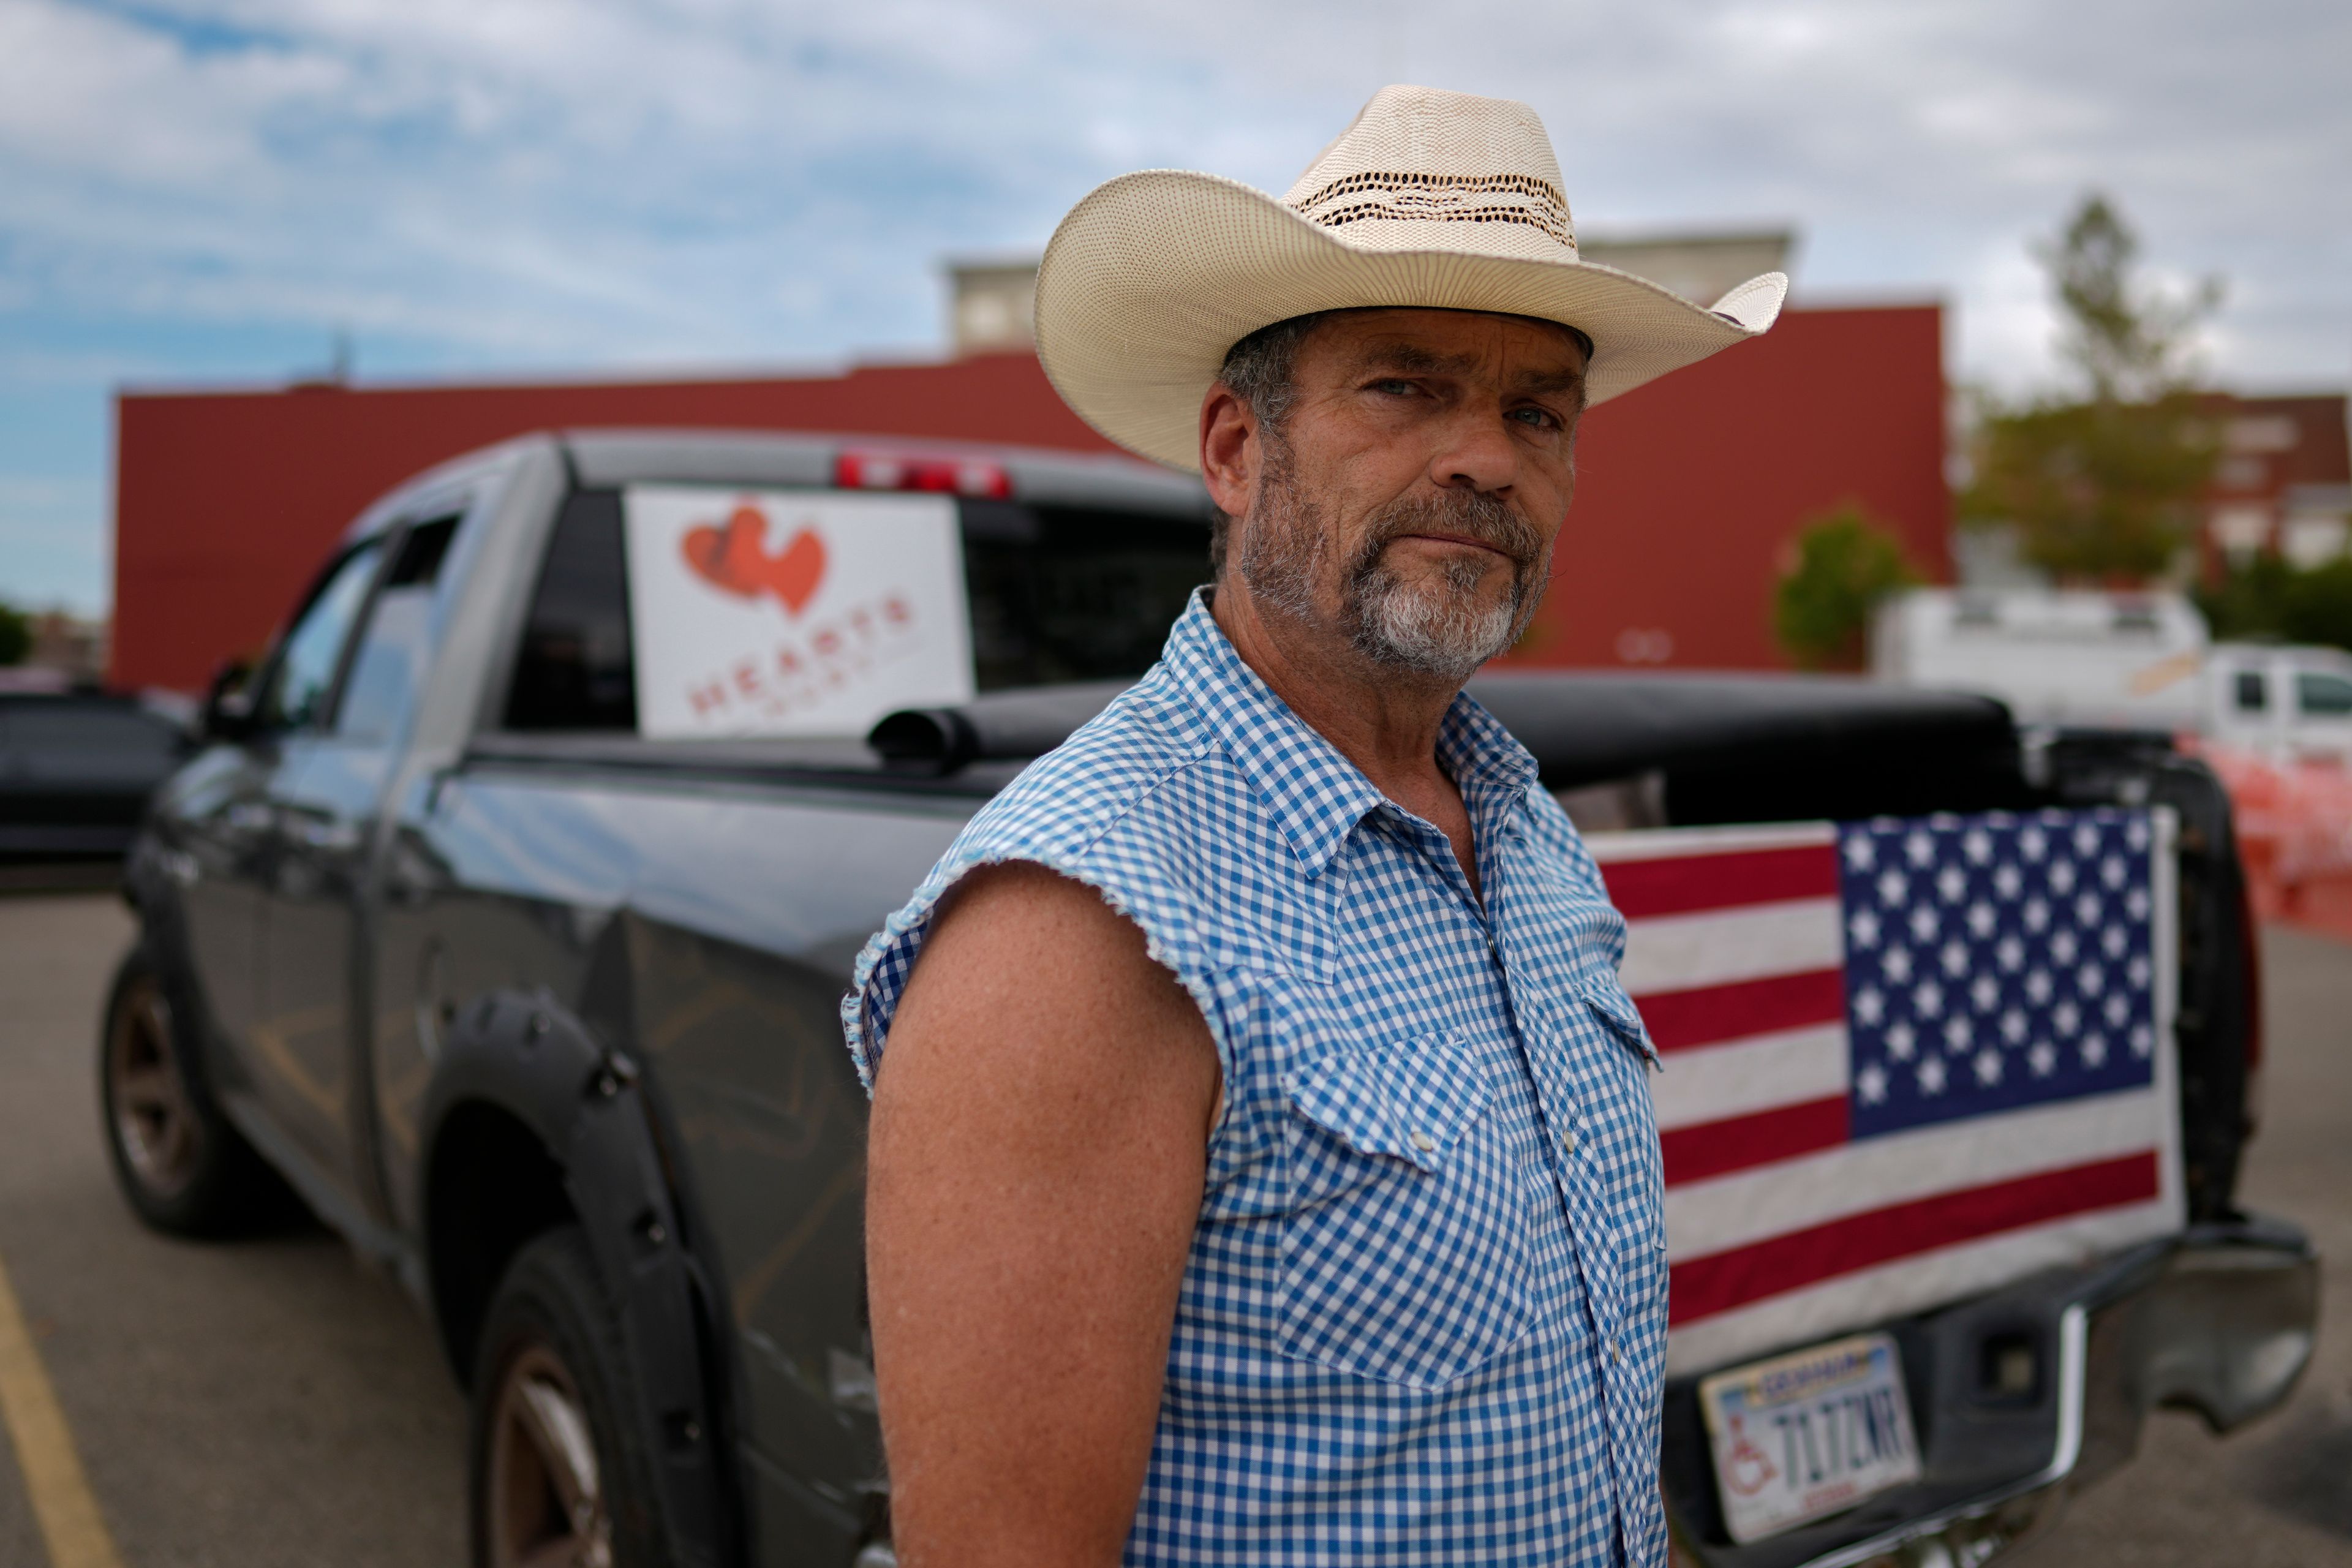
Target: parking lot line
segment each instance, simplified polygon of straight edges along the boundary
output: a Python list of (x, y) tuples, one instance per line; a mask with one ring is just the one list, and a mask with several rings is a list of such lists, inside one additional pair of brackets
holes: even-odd
[(121, 1561), (89, 1485), (72, 1437), (7, 1276), (5, 1262), (0, 1262), (0, 1415), (8, 1431), (52, 1568), (121, 1568)]

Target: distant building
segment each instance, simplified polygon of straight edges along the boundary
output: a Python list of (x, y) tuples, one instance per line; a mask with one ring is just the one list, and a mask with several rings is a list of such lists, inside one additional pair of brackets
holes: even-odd
[(1026, 258), (950, 261), (948, 268), (950, 283), (950, 340), (955, 355), (961, 357), (981, 353), (1033, 351), (1034, 341), (1034, 304), (1038, 261)]
[[(1696, 302), (1708, 307), (1736, 285), (1767, 271), (1788, 271), (1795, 240), (1791, 230), (1763, 230), (1580, 237), (1581, 258), (1654, 281)], [(950, 286), (950, 328), (957, 356), (1034, 349), (1034, 301), (1038, 263), (1033, 257), (952, 259), (947, 267)]]
[(2347, 397), (2340, 393), (2273, 397), (2221, 397), (2214, 402), (2221, 442), (2207, 499), (2206, 532), (2212, 552), (2225, 562), (2241, 562), (2272, 552), (2292, 564), (2306, 568), (2346, 554), (2352, 546), (2352, 426), (2347, 426)]
[(78, 616), (60, 609), (26, 614), (29, 645), (21, 662), (0, 668), (0, 691), (59, 691), (100, 682), (108, 670), (108, 623)]
[(1789, 230), (1601, 235), (1580, 237), (1580, 254), (1583, 259), (1625, 271), (1664, 286), (1691, 301), (1710, 307), (1728, 290), (1751, 278), (1769, 271), (1790, 272), (1796, 236)]

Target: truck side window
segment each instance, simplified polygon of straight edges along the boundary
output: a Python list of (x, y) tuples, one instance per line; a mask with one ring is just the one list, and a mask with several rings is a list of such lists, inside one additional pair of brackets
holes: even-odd
[(324, 722), (349, 634), (365, 601), (381, 560), (383, 542), (381, 538), (366, 541), (338, 560), (324, 575), (281, 644), (265, 698), (256, 710), (263, 728), (274, 731), (296, 730)]
[(2301, 672), (2296, 679), (2298, 708), (2303, 715), (2334, 718), (2352, 716), (2352, 679), (2323, 673)]
[(2267, 677), (2260, 670), (2242, 670), (2236, 673), (2234, 679), (2234, 706), (2242, 712), (2260, 712), (2267, 710)]
[(336, 714), (336, 733), (350, 738), (383, 742), (395, 738), (405, 723), (428, 659), (438, 574), (461, 518), (450, 514), (410, 526), (406, 531), (370, 609)]
[(513, 730), (635, 731), (633, 653), (621, 495), (615, 490), (582, 490), (570, 495), (557, 521), (526, 619), (506, 709), (504, 724)]

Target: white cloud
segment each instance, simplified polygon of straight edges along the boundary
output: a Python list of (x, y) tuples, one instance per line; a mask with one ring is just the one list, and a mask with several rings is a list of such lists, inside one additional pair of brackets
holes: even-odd
[[(1057, 0), (1017, 6), (908, 0), (828, 9), (719, 0), (180, 0), (144, 21), (64, 0), (16, 0), (0, 52), (0, 145), (23, 194), (6, 226), (66, 297), (99, 290), (145, 310), (231, 320), (331, 314), (362, 328), (445, 341), (461, 355), (830, 351), (929, 334), (937, 254), (1036, 240), (1093, 180), (1146, 163), (1213, 167), (1279, 189), (1389, 63), (1419, 79), (1525, 95), (1551, 120), (1584, 224), (1790, 219), (1811, 232), (1806, 282), (1957, 287), (1964, 308), (2007, 309), (1969, 279), (1989, 245), (2017, 250), (2089, 184), (2109, 185), (2182, 266), (2275, 268), (2251, 298), (2306, 294), (2323, 310), (2347, 215), (2322, 198), (2352, 154), (2352, 118), (2326, 60), (2352, 26), (2325, 5), (2256, 2), (2222, 22), (2189, 2), (2051, 9), (2024, 0), (1746, 0), (1640, 8), (1291, 5), (1140, 0), (1117, 11)], [(2311, 363), (2243, 365), (2252, 375), (2319, 367), (2352, 353), (2352, 319), (2336, 305), (2332, 349), (2237, 331), (2235, 352)]]

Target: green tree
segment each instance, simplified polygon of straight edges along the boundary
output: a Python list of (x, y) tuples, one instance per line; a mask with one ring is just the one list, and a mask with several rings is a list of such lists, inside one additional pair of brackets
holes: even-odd
[(28, 616), (4, 602), (0, 602), (0, 668), (21, 664), (30, 652), (32, 641), (32, 626)]
[(2141, 581), (2167, 571), (2193, 537), (2217, 447), (2194, 387), (2193, 333), (2221, 297), (2219, 284), (2210, 279), (2184, 296), (2167, 295), (2137, 280), (2138, 239), (2112, 204), (2096, 195), (2086, 198), (2055, 243), (2038, 248), (2065, 321), (2062, 351), (2081, 376), (2080, 395), (2050, 395), (2013, 405), (1980, 397), (1970, 484), (1958, 500), (1963, 523), (2013, 525), (2023, 558), (2063, 581)]
[(1773, 609), (1775, 636), (1800, 667), (1813, 669), (1860, 669), (1864, 662), (1871, 614), (1885, 596), (1918, 580), (1894, 532), (1871, 520), (1859, 506), (1848, 505), (1811, 521), (1796, 537), (1794, 561), (1777, 586)]
[(2197, 599), (2217, 639), (2271, 639), (2352, 648), (2352, 559), (2341, 558), (2302, 571), (2273, 555), (2261, 555), (2230, 570), (2215, 586), (2198, 592)]

